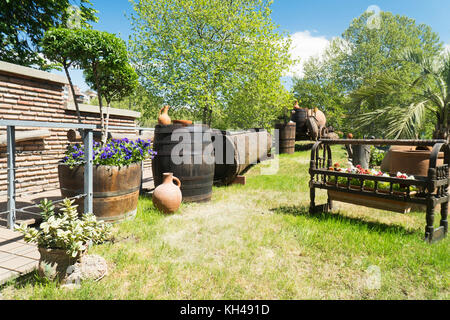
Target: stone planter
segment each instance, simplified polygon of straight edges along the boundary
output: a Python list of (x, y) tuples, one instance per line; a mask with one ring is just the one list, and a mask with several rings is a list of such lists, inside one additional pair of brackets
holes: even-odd
[[(137, 210), (137, 206), (142, 175), (141, 166), (140, 162), (121, 167), (100, 165), (93, 167), (93, 212), (99, 220), (110, 222), (118, 221), (135, 215)], [(59, 180), (62, 197), (72, 197), (84, 193), (84, 166), (76, 166), (71, 169), (68, 165), (60, 163), (58, 167)], [(79, 212), (84, 214), (84, 198), (76, 200)]]

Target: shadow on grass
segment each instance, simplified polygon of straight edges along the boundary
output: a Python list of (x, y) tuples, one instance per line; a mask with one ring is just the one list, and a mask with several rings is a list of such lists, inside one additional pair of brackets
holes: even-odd
[(39, 275), (37, 270), (35, 270), (31, 272), (20, 276), (14, 279), (8, 281), (0, 286), (0, 290), (1, 290), (8, 286), (12, 286), (16, 289), (21, 289), (27, 286), (28, 285), (34, 286), (38, 285), (42, 286), (51, 285), (57, 286), (56, 282), (53, 282)]
[(295, 144), (295, 152), (311, 150), (314, 145), (314, 143), (310, 143), (306, 144)]
[(334, 212), (323, 212), (311, 214), (309, 212), (309, 207), (305, 206), (280, 206), (280, 207), (269, 209), (273, 212), (279, 214), (297, 216), (303, 216), (311, 219), (315, 219), (321, 221), (335, 221), (347, 223), (351, 225), (356, 226), (367, 227), (370, 231), (384, 233), (398, 233), (406, 235), (418, 234), (420, 232), (418, 230), (414, 230), (406, 229), (404, 226), (396, 224), (388, 224), (380, 222), (374, 221), (368, 221), (361, 218), (345, 216), (340, 211)]

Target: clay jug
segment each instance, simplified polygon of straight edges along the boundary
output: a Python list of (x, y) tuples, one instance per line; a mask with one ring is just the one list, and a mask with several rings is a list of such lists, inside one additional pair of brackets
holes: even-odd
[(170, 106), (167, 105), (160, 109), (158, 117), (158, 123), (161, 125), (170, 125), (171, 123), (171, 119), (168, 114), (168, 109), (169, 111)]
[[(154, 191), (152, 197), (152, 201), (156, 208), (165, 213), (172, 213), (176, 212), (179, 208), (182, 200), (182, 194), (180, 189), (181, 183), (179, 179), (173, 176), (173, 173), (163, 173), (163, 180), (162, 184), (157, 187)], [(175, 186), (174, 181), (176, 184)]]

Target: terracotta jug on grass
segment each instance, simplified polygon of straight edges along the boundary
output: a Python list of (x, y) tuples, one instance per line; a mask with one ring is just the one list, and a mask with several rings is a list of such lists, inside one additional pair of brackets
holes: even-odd
[(180, 189), (181, 183), (179, 179), (173, 176), (173, 173), (163, 173), (163, 180), (162, 184), (157, 187), (154, 191), (152, 197), (153, 203), (157, 209), (165, 213), (172, 213), (176, 212), (179, 208), (182, 200), (182, 194)]
[(158, 123), (161, 125), (170, 125), (171, 123), (171, 119), (169, 115), (168, 116), (168, 111), (170, 107), (170, 106), (167, 105), (160, 109), (158, 117)]

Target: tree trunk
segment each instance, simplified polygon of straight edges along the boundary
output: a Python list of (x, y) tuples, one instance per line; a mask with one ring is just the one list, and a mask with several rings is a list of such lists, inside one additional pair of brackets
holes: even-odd
[(70, 87), (72, 92), (72, 95), (76, 109), (77, 118), (79, 123), (82, 123), (81, 118), (81, 117), (77, 100), (76, 101), (76, 96), (74, 90), (73, 84), (68, 70), (67, 66), (64, 65), (64, 69), (69, 82)]
[(101, 89), (99, 85), (99, 81), (97, 71), (96, 64), (93, 64), (92, 66), (95, 79), (96, 86), (97, 88), (97, 92), (99, 104), (100, 119), (101, 123), (100, 122), (102, 136), (102, 140), (103, 142), (104, 128), (104, 120), (103, 116), (102, 99), (102, 94)]
[(110, 101), (107, 101), (107, 107), (106, 118), (105, 131), (103, 136), (102, 137), (102, 143), (105, 144), (106, 144), (107, 138), (108, 138), (109, 124), (110, 106)]
[(438, 123), (436, 126), (435, 130), (433, 133), (433, 139), (443, 139), (448, 141), (449, 135), (449, 127)]

